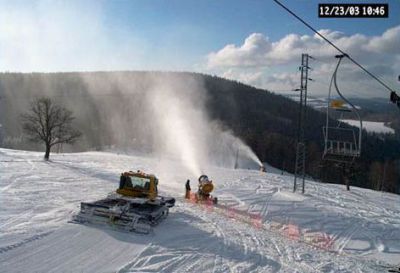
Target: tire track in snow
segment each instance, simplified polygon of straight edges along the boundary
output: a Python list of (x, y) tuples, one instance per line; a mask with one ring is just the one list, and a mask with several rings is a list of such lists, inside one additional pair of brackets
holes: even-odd
[(13, 217), (9, 220), (4, 222), (4, 223), (0, 225), (0, 230), (4, 230), (11, 226), (16, 222), (21, 219), (25, 218), (26, 216), (31, 215), (34, 210), (35, 209), (30, 209), (30, 210), (20, 213)]
[[(281, 264), (288, 272), (292, 272), (293, 268), (297, 268), (301, 272), (322, 272), (315, 265), (318, 264), (322, 267), (326, 266), (338, 269), (337, 266), (340, 265), (340, 261), (330, 266), (331, 259), (323, 257), (323, 253), (321, 256), (321, 250), (301, 242), (293, 242), (292, 241), (282, 237), (282, 235), (277, 232), (271, 232), (275, 235), (265, 237), (265, 231), (261, 231), (255, 234), (261, 234), (262, 239), (258, 239), (258, 241), (265, 241), (273, 244), (278, 253), (274, 253), (278, 257)], [(229, 235), (229, 237), (239, 236), (243, 242), (243, 234), (239, 232), (233, 232), (225, 228), (224, 229)], [(320, 256), (322, 263), (318, 263), (314, 260), (309, 260), (309, 252), (313, 252), (315, 256)], [(262, 248), (257, 247), (258, 251), (256, 252), (271, 256), (271, 251), (264, 252)], [(232, 225), (237, 229), (243, 224), (236, 223)], [(333, 253), (327, 253), (329, 256), (336, 257), (337, 255)], [(351, 237), (351, 234), (347, 236), (347, 238)], [(339, 260), (344, 257), (339, 256)], [(351, 233), (355, 234), (356, 230)], [(367, 269), (371, 267), (366, 267)]]
[[(17, 175), (13, 175), (11, 179), (12, 179), (12, 181), (4, 187), (0, 188), (0, 192), (5, 192), (15, 185), (17, 181), (24, 180), (22, 179), (31, 176), (33, 172), (32, 171), (36, 168), (34, 164), (33, 165), (32, 160), (24, 160), (23, 163), (28, 163), (28, 164), (30, 167), (30, 169), (26, 169), (22, 174)], [(7, 165), (9, 164), (4, 164), (6, 165), (5, 168), (9, 167)]]
[[(226, 237), (235, 238), (234, 242), (251, 252), (251, 248), (247, 246), (253, 246), (257, 253), (261, 256), (274, 257), (275, 261), (279, 261), (282, 272), (302, 272), (306, 273), (326, 271), (327, 272), (335, 272), (343, 270), (342, 264), (346, 262), (348, 269), (343, 272), (355, 272), (351, 269), (358, 270), (360, 261), (349, 257), (326, 252), (320, 249), (301, 242), (293, 241), (285, 237), (277, 231), (267, 231), (249, 232), (249, 225), (237, 222), (231, 224), (235, 227), (231, 229), (227, 227), (232, 220), (225, 217), (225, 222), (214, 218), (214, 214), (207, 215), (208, 221), (214, 222), (218, 225), (222, 223), (221, 227)], [(244, 204), (250, 207), (256, 201), (260, 201), (257, 194), (251, 198), (248, 192), (257, 190), (263, 194), (262, 186), (255, 189), (251, 189), (245, 186), (241, 188), (241, 193), (236, 195), (232, 193), (228, 187), (226, 191), (236, 197), (231, 199), (239, 200), (243, 201), (234, 204)], [(351, 240), (352, 236), (358, 232), (360, 227), (354, 223), (352, 228), (341, 233), (343, 238), (340, 242), (343, 248)], [(371, 269), (375, 267), (374, 263), (361, 261), (364, 272), (375, 272)], [(267, 213), (268, 203), (273, 198), (273, 191), (265, 202), (266, 204), (261, 210)], [(247, 269), (251, 268), (251, 271), (241, 270), (247, 272), (257, 272), (257, 268), (248, 266)], [(253, 235), (253, 241), (249, 240), (249, 233)], [(240, 263), (236, 263), (233, 267), (240, 268)], [(246, 260), (251, 260), (252, 257), (245, 255)], [(277, 251), (271, 251), (271, 246), (275, 246), (272, 249)], [(338, 200), (332, 200), (337, 204)], [(255, 265), (257, 259), (253, 259)]]
[[(270, 253), (267, 251), (262, 252), (266, 255), (262, 255), (258, 252), (262, 251), (263, 244), (262, 242), (266, 239), (256, 235), (259, 231), (254, 229), (249, 225), (233, 219), (229, 219), (225, 216), (220, 215), (218, 212), (208, 213), (201, 218), (204, 220), (210, 222), (214, 225), (216, 229), (221, 230), (224, 237), (225, 245), (228, 245), (224, 251), (229, 251), (229, 245), (233, 244), (242, 249), (242, 253), (240, 254), (241, 262), (231, 265), (228, 267), (236, 269), (230, 272), (277, 272), (280, 267), (275, 261), (270, 259)], [(265, 260), (270, 260), (271, 264), (265, 264)], [(246, 262), (250, 262), (250, 265), (242, 265)], [(203, 210), (200, 208), (195, 208), (198, 210)], [(218, 272), (227, 272), (225, 271), (215, 271)]]
[[(227, 224), (224, 224), (225, 229), (228, 233), (230, 238), (236, 238), (235, 243), (236, 243), (243, 247), (246, 260), (253, 258), (247, 255), (251, 242), (255, 243), (256, 248), (251, 249), (253, 253), (262, 253), (266, 256), (276, 255), (281, 263), (289, 268), (293, 268), (293, 263), (296, 263), (297, 267), (303, 270), (302, 272), (319, 272), (309, 265), (297, 264), (296, 260), (300, 260), (297, 255), (291, 248), (287, 248), (286, 244), (281, 242), (272, 236), (272, 239), (265, 236), (265, 231), (257, 230), (256, 232), (248, 233), (250, 225), (238, 222), (230, 218), (228, 221), (235, 222), (228, 226), (233, 228), (227, 228)], [(261, 210), (262, 212), (266, 213), (268, 204), (274, 193), (278, 191), (278, 187), (269, 192), (273, 194), (268, 197), (267, 201), (265, 201), (265, 196), (263, 199), (259, 198), (265, 203)], [(278, 253), (272, 253), (269, 251), (262, 248), (266, 247), (269, 248), (270, 244), (274, 245)], [(258, 260), (256, 259), (251, 268), (248, 272), (253, 272), (256, 268), (258, 261), (262, 255), (258, 254)], [(244, 190), (245, 194), (238, 196), (235, 198), (240, 200), (242, 196), (249, 196), (254, 193), (248, 193)], [(214, 223), (218, 223), (217, 219), (212, 219)], [(245, 240), (250, 237), (253, 241)], [(242, 232), (243, 226), (246, 232)], [(263, 242), (270, 242), (267, 245)], [(254, 200), (254, 196), (253, 199), (248, 199), (249, 201)], [(254, 189), (250, 190), (247, 191), (254, 191)], [(241, 272), (242, 270), (237, 271)]]
[[(193, 242), (189, 242), (191, 239), (180, 239), (188, 241), (187, 242), (177, 241), (174, 245), (193, 245), (195, 249), (186, 249), (160, 246), (153, 245), (141, 254), (119, 272), (132, 272), (155, 271), (172, 272), (176, 271), (183, 272), (213, 272), (217, 273), (224, 272), (278, 272), (281, 266), (276, 261), (271, 259), (269, 255), (262, 255), (258, 252), (262, 243), (260, 237), (254, 235), (254, 232), (249, 232), (248, 226), (241, 223), (234, 223), (226, 219), (217, 213), (208, 211), (191, 204), (187, 204), (186, 208), (180, 207), (179, 210), (186, 213), (197, 216), (201, 221), (194, 223), (195, 228), (201, 228), (206, 232), (215, 235), (215, 239), (208, 237), (200, 238), (192, 238)], [(202, 239), (205, 243), (199, 243)], [(182, 258), (170, 258), (178, 256)]]
[[(224, 244), (220, 245), (213, 245), (212, 240), (202, 235), (204, 233), (195, 233), (188, 237), (185, 232), (180, 236), (175, 236), (171, 239), (161, 243), (160, 242), (151, 244), (132, 261), (117, 272), (178, 272), (200, 272), (219, 272), (215, 270), (219, 266), (219, 262), (217, 261), (218, 255), (213, 255), (212, 253), (220, 253)], [(204, 222), (200, 225), (207, 225), (206, 229), (210, 232), (224, 238), (225, 234), (212, 223), (204, 221), (204, 215), (196, 215)], [(188, 213), (189, 210), (183, 207), (178, 202), (175, 213)], [(196, 223), (190, 223), (194, 224), (193, 231), (197, 230)], [(206, 248), (213, 248), (211, 254)], [(222, 270), (221, 272), (226, 272), (226, 270)]]
[[(1, 188), (0, 187), (0, 192), (3, 196), (1, 197), (4, 203), (8, 196), (7, 191), (16, 185), (19, 185), (18, 181), (25, 181), (27, 177), (28, 178), (31, 177), (33, 172), (36, 168), (35, 164), (29, 159), (23, 159), (22, 157), (22, 162), (28, 164), (30, 168), (22, 168), (25, 170), (22, 174), (12, 175), (11, 180), (7, 185)], [(12, 226), (20, 220), (27, 217), (29, 215), (33, 212), (36, 207), (35, 205), (35, 207), (23, 212), (19, 213), (0, 224), (0, 230), (4, 235), (4, 233), (7, 228)], [(19, 166), (17, 170), (21, 169)], [(5, 167), (7, 168), (7, 163)]]
[(343, 253), (343, 251), (346, 246), (350, 241), (351, 240), (353, 235), (357, 233), (361, 228), (358, 223), (353, 223), (351, 227), (343, 232), (343, 236), (338, 235), (339, 239), (340, 240), (335, 240), (335, 246), (336, 244), (335, 250), (339, 252), (337, 253)]
[(52, 231), (48, 232), (46, 232), (35, 235), (25, 239), (17, 243), (12, 244), (7, 246), (1, 247), (0, 248), (0, 254), (1, 254), (25, 245), (31, 242), (38, 240), (47, 236), (54, 232)]

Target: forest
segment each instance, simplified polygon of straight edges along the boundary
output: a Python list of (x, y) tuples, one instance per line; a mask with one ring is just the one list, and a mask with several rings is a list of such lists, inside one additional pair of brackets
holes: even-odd
[[(298, 102), (267, 90), (259, 89), (242, 83), (204, 74), (184, 72), (143, 72), (122, 71), (118, 72), (27, 73), (0, 73), (0, 143), (2, 147), (19, 149), (40, 150), (40, 145), (28, 142), (23, 133), (19, 120), (20, 115), (29, 108), (29, 103), (37, 97), (48, 96), (74, 112), (76, 125), (83, 135), (80, 141), (69, 147), (62, 147), (63, 151), (73, 151), (104, 150), (109, 148), (126, 149), (147, 152), (152, 150), (152, 140), (155, 136), (149, 135), (147, 127), (152, 126), (149, 118), (147, 96), (155, 86), (167, 86), (197, 91), (199, 104), (202, 104), (209, 119), (221, 126), (231, 131), (249, 145), (261, 160), (273, 166), (290, 172), (294, 171), (298, 108)], [(350, 185), (396, 193), (400, 193), (400, 145), (399, 130), (394, 134), (380, 134), (363, 132), (363, 144), (361, 157), (356, 160), (351, 170)], [(305, 134), (307, 149), (307, 174), (310, 178), (328, 183), (343, 183), (343, 173), (337, 164), (322, 161), (323, 141), (322, 128), (325, 124), (326, 118), (324, 113), (308, 107)]]

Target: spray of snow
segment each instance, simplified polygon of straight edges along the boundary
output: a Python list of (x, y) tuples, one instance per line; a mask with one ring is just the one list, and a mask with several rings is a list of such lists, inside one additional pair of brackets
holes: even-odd
[(192, 79), (183, 82), (173, 77), (161, 80), (155, 79), (153, 87), (149, 93), (147, 98), (152, 111), (152, 120), (154, 120), (155, 152), (159, 157), (172, 157), (180, 160), (193, 176), (197, 177), (203, 173), (209, 165), (214, 165), (232, 168), (236, 166), (239, 167), (252, 168), (263, 165), (252, 150), (229, 130), (224, 130), (220, 124), (215, 121), (211, 121), (206, 112), (204, 103), (206, 98), (204, 96), (206, 93), (202, 84), (199, 80)]
[(214, 165), (232, 168), (238, 167), (241, 168), (251, 168), (260, 167), (263, 165), (259, 159), (249, 146), (245, 144), (242, 140), (235, 136), (233, 132), (222, 128), (218, 123), (212, 122), (209, 126), (213, 135), (208, 141), (209, 153), (210, 162), (214, 164)]
[(154, 146), (156, 154), (163, 158), (168, 157), (179, 159), (194, 176), (199, 176), (201, 173), (199, 160), (202, 152), (198, 137), (196, 137), (196, 132), (203, 119), (201, 112), (196, 110), (195, 106), (178, 92), (181, 90), (175, 83), (174, 86), (159, 83), (152, 89), (148, 98), (151, 109), (154, 119), (154, 126), (153, 128), (155, 140)]
[(239, 139), (237, 139), (238, 143), (237, 144), (239, 151), (240, 158), (247, 158), (251, 160), (252, 162), (256, 163), (259, 167), (263, 166), (262, 162), (260, 160), (257, 156), (251, 149), (249, 146), (244, 143)]

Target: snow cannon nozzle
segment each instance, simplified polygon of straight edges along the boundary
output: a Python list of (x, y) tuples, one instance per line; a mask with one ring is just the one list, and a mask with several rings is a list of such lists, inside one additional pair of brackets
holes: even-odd
[(204, 175), (202, 175), (198, 178), (198, 182), (200, 183), (204, 183), (211, 182), (208, 177), (209, 176), (202, 174)]

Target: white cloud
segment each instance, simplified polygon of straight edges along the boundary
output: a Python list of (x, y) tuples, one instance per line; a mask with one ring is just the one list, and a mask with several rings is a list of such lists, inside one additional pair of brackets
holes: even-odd
[(211, 53), (209, 56), (209, 66), (213, 67), (216, 66), (256, 66), (263, 65), (263, 61), (266, 56), (264, 55), (271, 50), (272, 46), (267, 37), (262, 34), (258, 33), (254, 33), (246, 38), (242, 46), (238, 47), (232, 44), (227, 45), (223, 49), (216, 53)]
[[(307, 52), (318, 58), (330, 58), (338, 52), (317, 35), (311, 36), (307, 35), (289, 34), (279, 40), (274, 42), (270, 42), (268, 37), (259, 33), (253, 33), (247, 37), (241, 46), (230, 44), (218, 51), (209, 53), (207, 60), (209, 68), (228, 67), (266, 67), (278, 64), (287, 64), (293, 62), (297, 62), (301, 53)], [(369, 37), (362, 34), (356, 34), (348, 36), (341, 32), (326, 29), (320, 30), (321, 34), (334, 41), (338, 47), (353, 56), (362, 56), (366, 57), (373, 53), (396, 54), (400, 54), (400, 25), (388, 30), (379, 36), (373, 36)]]
[[(314, 69), (309, 73), (316, 83), (310, 84), (310, 88), (319, 93), (325, 92), (328, 87), (330, 78), (336, 63), (334, 56), (339, 53), (321, 38), (317, 35), (311, 36), (307, 35), (289, 34), (279, 40), (271, 42), (267, 36), (259, 33), (253, 33), (247, 37), (242, 45), (238, 46), (230, 44), (215, 52), (211, 52), (207, 57), (207, 66), (209, 70), (228, 78), (241, 81), (255, 86), (272, 90), (286, 90), (297, 88), (299, 84), (299, 75), (294, 68), (298, 67), (302, 53), (308, 53), (317, 59), (310, 64)], [(377, 36), (367, 36), (363, 34), (346, 35), (341, 32), (324, 29), (320, 30), (321, 34), (333, 41), (338, 46), (365, 66), (372, 72), (387, 81), (393, 86), (397, 78), (398, 64), (400, 57), (400, 25), (389, 29)], [(382, 88), (362, 71), (345, 59), (339, 70), (340, 83), (343, 88), (351, 91), (360, 90), (367, 96), (377, 96), (377, 90)]]
[(381, 35), (383, 36), (378, 36), (371, 38), (366, 46), (366, 50), (377, 53), (392, 54), (400, 54), (400, 26), (396, 26), (398, 27), (391, 28), (386, 31)]
[(263, 74), (261, 71), (256, 72), (250, 71), (252, 72), (238, 70), (234, 69), (230, 69), (226, 71), (221, 75), (221, 76), (225, 78), (235, 80), (246, 83), (251, 83), (254, 85), (258, 85), (262, 84), (262, 80)]
[(283, 91), (288, 92), (298, 88), (298, 82), (300, 77), (299, 73), (291, 72), (269, 73), (262, 71), (257, 71), (253, 69), (245, 70), (232, 68), (222, 72), (221, 76), (225, 78), (238, 81), (252, 85), (257, 87), (266, 88), (272, 91), (276, 91), (277, 90), (281, 92)]

